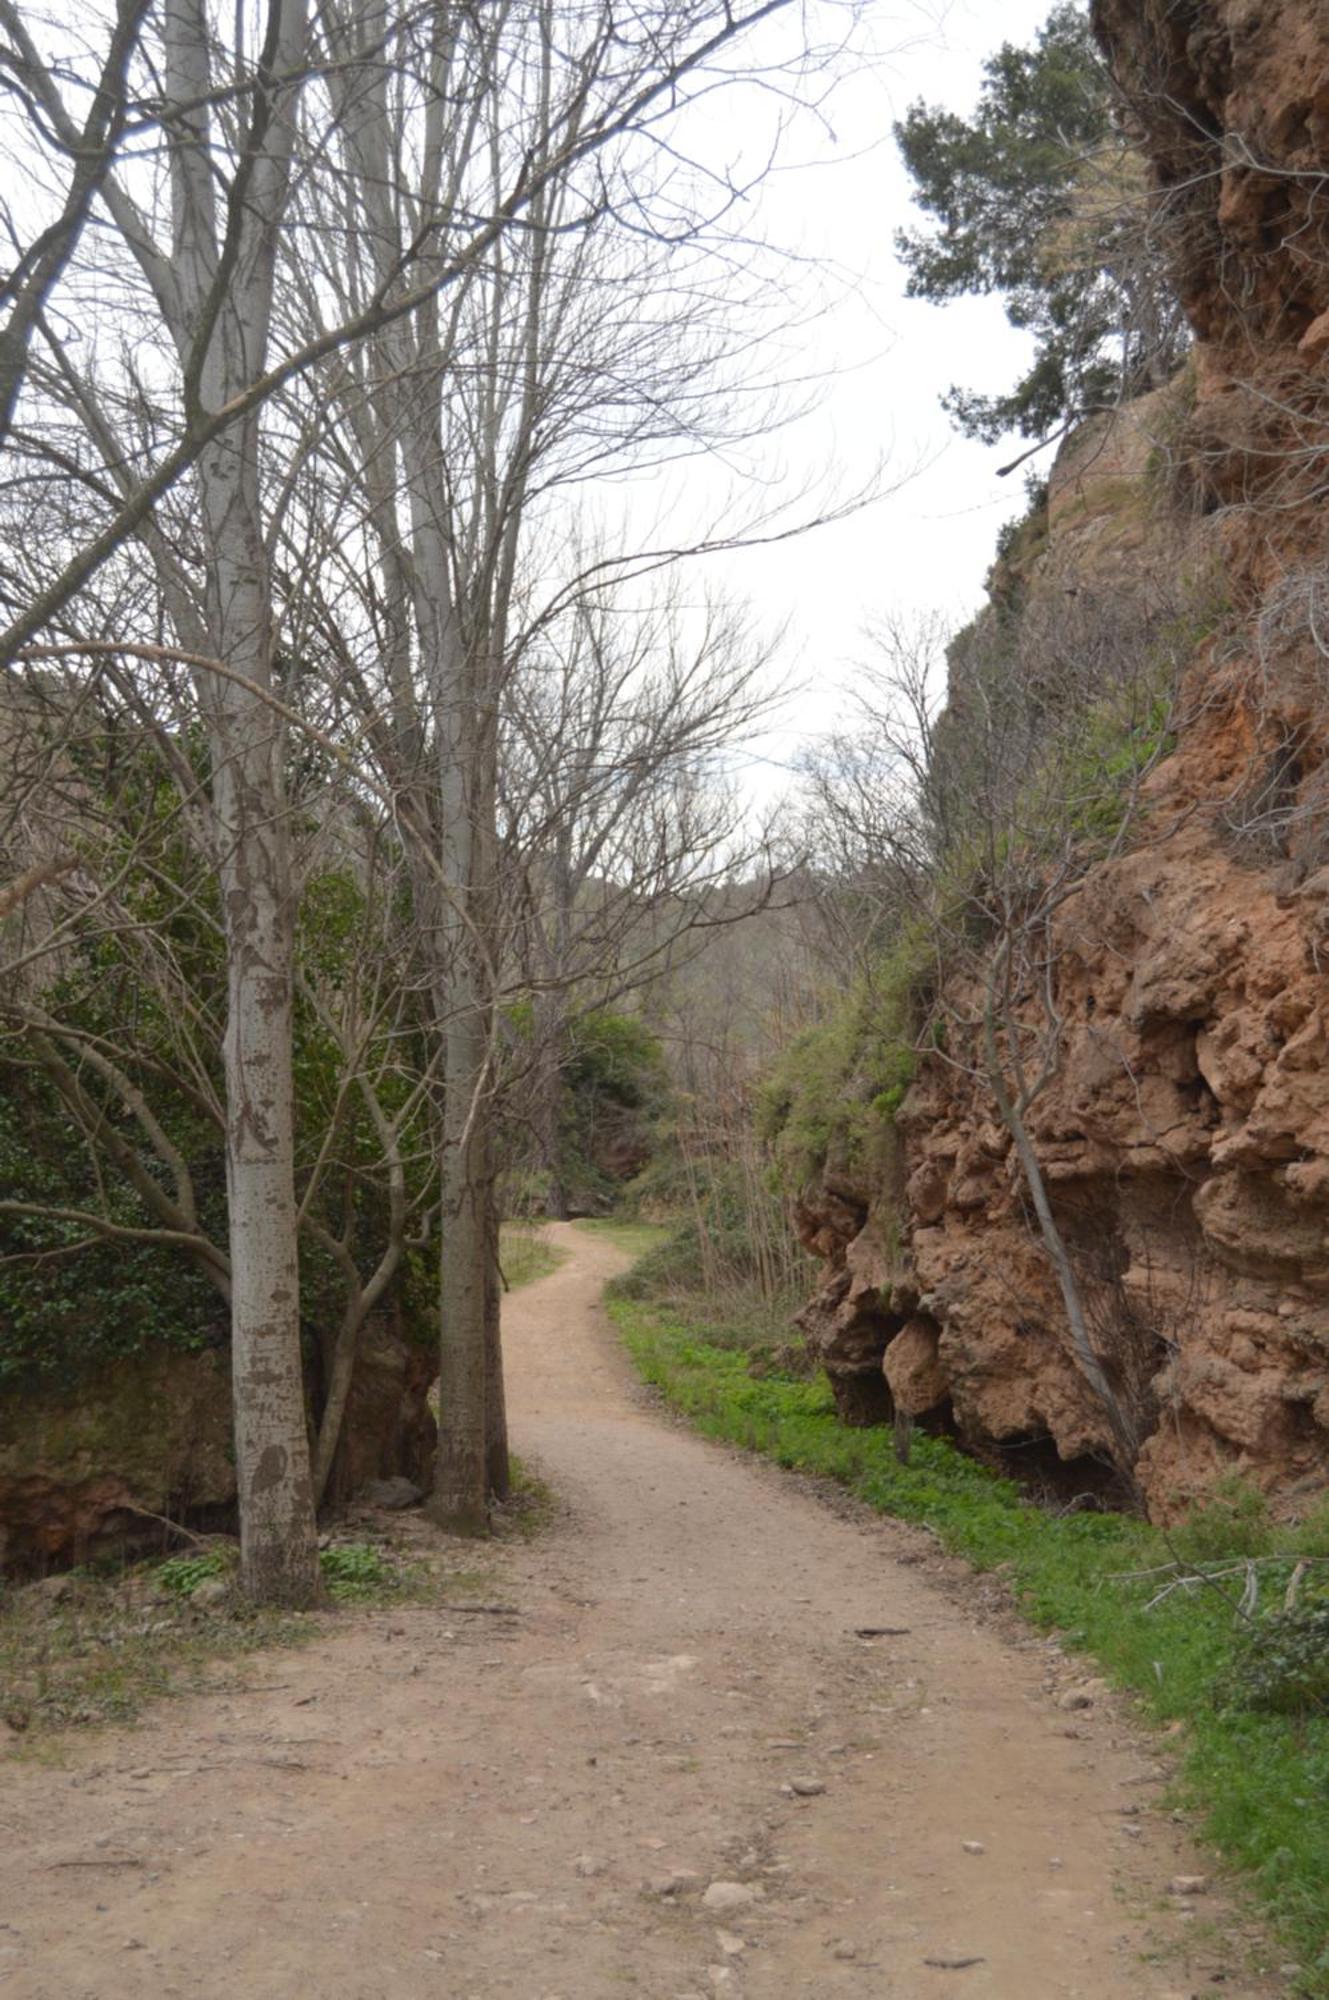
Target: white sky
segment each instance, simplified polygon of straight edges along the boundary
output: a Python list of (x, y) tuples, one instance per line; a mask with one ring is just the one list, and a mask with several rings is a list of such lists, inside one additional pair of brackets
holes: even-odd
[(1000, 524), (1025, 508), (1023, 470), (1002, 481), (995, 473), (1020, 447), (983, 447), (960, 438), (938, 402), (952, 383), (983, 390), (1010, 387), (1029, 351), (1027, 339), (1008, 328), (998, 299), (974, 299), (939, 307), (905, 298), (905, 276), (892, 247), (896, 229), (920, 222), (891, 133), (891, 125), (917, 97), (968, 113), (976, 101), (983, 59), (1004, 41), (1028, 42), (1047, 16), (1052, 0), (953, 0), (943, 11), (928, 0), (878, 0), (869, 29), (884, 58), (840, 86), (833, 101), (834, 134), (802, 135), (801, 152), (809, 164), (769, 178), (758, 197), (757, 229), (780, 244), (806, 247), (856, 276), (857, 282), (807, 335), (809, 363), (829, 376), (815, 413), (768, 440), (760, 474), (796, 490), (834, 474), (843, 493), (858, 491), (881, 458), (893, 492), (851, 518), (772, 548), (738, 551), (708, 561), (718, 585), (749, 600), (761, 625), (789, 624), (784, 663), (806, 691), (791, 702), (782, 727), (747, 748), (747, 780), (758, 799), (780, 791), (783, 771), (802, 743), (834, 723), (865, 647), (862, 629), (880, 612), (939, 611), (958, 626), (977, 608)]

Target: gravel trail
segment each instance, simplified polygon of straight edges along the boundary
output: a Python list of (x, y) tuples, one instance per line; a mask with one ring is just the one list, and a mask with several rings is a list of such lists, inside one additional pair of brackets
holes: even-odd
[(569, 1263), (510, 1299), (505, 1313), (513, 1443), (554, 1485), (559, 1517), (535, 1542), (454, 1554), (484, 1574), (458, 1603), (352, 1614), (305, 1650), (260, 1655), (244, 1689), (160, 1703), (139, 1730), (68, 1739), (58, 1765), (12, 1762), (0, 1772), (0, 1992), (9, 2000), (304, 2000), (622, 2000), (794, 2000), (1178, 2000), (1204, 1992), (1254, 2000), (1280, 1987), (1248, 1970), (1254, 1943), (1217, 1890), (1173, 1896), (1170, 1882), (1210, 1872), (1157, 1802), (1166, 1773), (1157, 1752), (1104, 1693), (1077, 1710), (1059, 1704), (1089, 1673), (1002, 1614), (917, 1532), (827, 1504), (795, 1479), (696, 1439), (654, 1410), (617, 1350), (598, 1298), (622, 1258), (610, 1245), (563, 1224)]

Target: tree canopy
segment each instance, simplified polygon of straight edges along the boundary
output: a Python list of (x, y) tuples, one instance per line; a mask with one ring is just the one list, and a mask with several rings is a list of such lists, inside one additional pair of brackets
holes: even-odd
[(956, 386), (943, 400), (961, 431), (989, 443), (1010, 431), (1036, 439), (1166, 379), (1185, 351), (1185, 327), (1166, 278), (1157, 216), (1141, 159), (1117, 113), (1111, 82), (1095, 48), (1087, 17), (1073, 0), (1062, 0), (1028, 48), (1005, 44), (988, 60), (976, 110), (971, 120), (918, 101), (894, 130), (921, 209), (934, 226), (898, 232), (897, 247), (908, 273), (908, 295), (939, 303), (967, 295), (1000, 293), (1012, 326), (1032, 332), (1037, 346), (1029, 370), (1005, 394), (985, 395)]

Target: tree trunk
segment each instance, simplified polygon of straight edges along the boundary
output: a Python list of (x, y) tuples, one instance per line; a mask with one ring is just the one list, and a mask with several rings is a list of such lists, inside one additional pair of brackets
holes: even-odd
[[(283, 732), (263, 695), (222, 676), (201, 672), (198, 694), (208, 733), (215, 846), (226, 944), (228, 1000), (223, 1052), (227, 1108), (226, 1147), (232, 1294), (232, 1367), (242, 1586), (258, 1602), (305, 1606), (319, 1596), (319, 1567), (300, 1343), (297, 1203), (295, 1198), (292, 1015), (294, 893), (290, 863)], [(253, 115), (254, 149), (244, 162), (245, 200), (221, 216), (209, 147), (207, 102), (213, 85), (213, 49), (201, 0), (171, 0), (162, 17), (170, 98), (184, 106), (171, 145), (174, 257), (179, 306), (173, 333), (182, 366), (185, 410), (214, 411), (261, 373), (268, 346), (277, 232), (289, 192), (292, 98), (279, 86), (259, 85)], [(208, 446), (197, 459), (208, 639), (219, 660), (262, 691), (273, 684), (272, 602), (259, 468), (260, 424), (252, 413)], [(306, 32), (302, 0), (282, 0), (273, 50), (277, 75), (298, 75)], [(224, 281), (223, 228), (232, 263)]]
[(476, 1109), (485, 1081), (487, 1049), (482, 1017), (473, 1008), (447, 1026), (440, 1243), (440, 1403), (437, 1469), (429, 1516), (451, 1533), (480, 1535), (488, 1531), (486, 1266), (488, 1245), (482, 1134), (483, 1107)]
[(987, 1075), (1001, 1116), (1010, 1134), (1030, 1193), (1043, 1242), (1054, 1269), (1067, 1318), (1075, 1366), (1102, 1409), (1112, 1436), (1118, 1470), (1132, 1495), (1139, 1499), (1134, 1469), (1142, 1440), (1108, 1377), (1093, 1344), (1084, 1304), (1071, 1256), (1052, 1211), (1042, 1170), (1021, 1110), (1007, 1086), (1001, 1068), (993, 1010), (990, 1004), (983, 1015)]
[(501, 1309), (502, 1289), (499, 1270), (499, 1217), (496, 1186), (491, 1160), (486, 1181), (486, 1253), (485, 1276), (486, 1365), (486, 1475), (489, 1498), (502, 1504), (510, 1497), (511, 1481), (501, 1338)]
[(261, 748), (253, 746), (255, 717), (241, 717), (220, 736), (214, 798), (224, 843), (221, 876), (228, 959), (228, 1016), (224, 1045), (227, 1116), (227, 1173), (232, 1279), (232, 1367), (242, 1580), (247, 1594), (266, 1603), (307, 1604), (317, 1598), (319, 1572), (300, 1347), (291, 1042), (291, 902), (281, 790), (273, 769), (271, 717), (263, 716)]
[(561, 1115), (563, 1102), (564, 996), (555, 992), (536, 996), (533, 1024), (533, 1058), (534, 1070), (530, 1116), (535, 1139), (537, 1168), (544, 1182), (544, 1210), (549, 1219), (568, 1220), (569, 1206), (562, 1153)]
[(366, 1315), (363, 1298), (361, 1294), (349, 1302), (333, 1342), (326, 1373), (325, 1393), (314, 1453), (313, 1478), (315, 1505), (322, 1505), (340, 1441), (359, 1347), (359, 1337)]

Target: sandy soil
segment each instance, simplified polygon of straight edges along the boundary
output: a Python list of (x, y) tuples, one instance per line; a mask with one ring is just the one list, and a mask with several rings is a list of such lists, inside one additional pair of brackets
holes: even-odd
[(568, 1227), (571, 1262), (508, 1302), (513, 1441), (558, 1490), (560, 1519), (536, 1541), (482, 1556), (488, 1576), (464, 1602), (513, 1606), (497, 1613), (432, 1606), (355, 1615), (304, 1651), (262, 1655), (245, 1690), (160, 1704), (140, 1730), (71, 1741), (62, 1766), (5, 1768), (0, 1866), (0, 1990), (11, 2000), (157, 2000), (157, 1996), (351, 2000), (593, 2000), (803, 1996), (850, 2000), (1108, 2000), (1278, 1991), (1250, 1970), (1252, 1943), (1219, 1893), (1170, 1897), (1171, 1878), (1210, 1872), (1157, 1802), (1165, 1767), (1108, 1698), (1071, 1713), (1057, 1702), (1086, 1672), (1000, 1614), (915, 1532), (828, 1505), (793, 1479), (695, 1439), (653, 1410), (616, 1350), (597, 1301), (618, 1253)]

